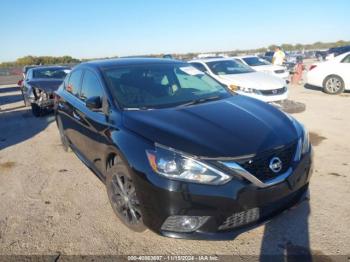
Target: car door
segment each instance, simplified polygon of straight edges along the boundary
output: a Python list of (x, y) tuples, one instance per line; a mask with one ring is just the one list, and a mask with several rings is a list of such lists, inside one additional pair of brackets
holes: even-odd
[(103, 162), (104, 153), (109, 143), (108, 134), (109, 124), (108, 119), (102, 110), (92, 110), (86, 107), (85, 102), (90, 98), (99, 96), (102, 100), (106, 97), (102, 82), (96, 73), (89, 69), (85, 69), (83, 75), (81, 91), (79, 97), (81, 102), (75, 107), (76, 121), (79, 122), (80, 128), (79, 126), (81, 140), (79, 144), (79, 150), (90, 163), (98, 171), (103, 174), (104, 168), (105, 166)]
[(80, 125), (78, 121), (78, 116), (75, 111), (76, 104), (82, 103), (78, 97), (80, 93), (82, 76), (83, 72), (80, 68), (72, 71), (66, 78), (63, 84), (63, 93), (57, 105), (60, 119), (61, 119), (65, 134), (74, 149), (79, 149), (80, 145), (82, 144), (82, 140), (80, 136)]

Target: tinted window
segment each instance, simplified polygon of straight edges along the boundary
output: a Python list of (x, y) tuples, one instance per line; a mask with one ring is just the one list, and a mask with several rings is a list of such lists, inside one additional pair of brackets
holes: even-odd
[(80, 88), (81, 78), (82, 74), (82, 70), (77, 70), (72, 72), (69, 79), (68, 84), (66, 87), (66, 90), (76, 96), (78, 96)]
[(267, 65), (271, 64), (267, 61), (261, 58), (257, 57), (253, 57), (255, 56), (251, 57), (246, 57), (242, 59), (250, 66), (257, 66)]
[(102, 88), (98, 79), (96, 75), (92, 72), (87, 70), (88, 71), (85, 71), (83, 79), (82, 88), (80, 98), (84, 101), (92, 97), (98, 96), (102, 98), (103, 94)]
[(34, 68), (36, 69), (32, 69), (33, 73), (33, 78), (48, 79), (64, 79), (66, 75), (70, 72), (70, 70), (66, 68), (44, 68), (40, 69)]
[(24, 78), (28, 79), (31, 79), (32, 77), (32, 70), (28, 70), (27, 74), (26, 72), (26, 77)]
[(126, 68), (120, 68), (108, 69), (104, 72), (112, 93), (116, 98), (119, 104), (125, 108), (166, 108), (188, 103), (189, 101), (214, 97), (218, 99), (230, 96), (231, 95), (222, 85), (212, 78), (195, 68), (186, 64), (160, 64), (161, 65), (130, 66)]
[(205, 66), (200, 63), (192, 63), (190, 64), (199, 70), (203, 72), (206, 72), (207, 71), (205, 67)]

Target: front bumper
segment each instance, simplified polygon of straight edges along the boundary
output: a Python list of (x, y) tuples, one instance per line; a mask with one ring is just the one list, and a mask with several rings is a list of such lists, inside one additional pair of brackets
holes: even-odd
[[(156, 174), (138, 174), (135, 170), (135, 180), (138, 197), (140, 201), (144, 224), (153, 231), (164, 236), (177, 238), (194, 239), (226, 240), (234, 238), (241, 233), (268, 221), (275, 216), (293, 207), (305, 199), (308, 192), (309, 181), (312, 173), (312, 151), (303, 156), (300, 162), (293, 166), (293, 173), (282, 182), (266, 188), (260, 188), (245, 179), (233, 179), (224, 185), (216, 186), (188, 183), (166, 179)], [(162, 230), (161, 227), (168, 217), (173, 215), (180, 216), (206, 216), (210, 218), (198, 229), (194, 232), (188, 233), (182, 233)], [(232, 215), (252, 209), (259, 209), (260, 215), (258, 219), (252, 222), (236, 227), (222, 229), (222, 226)]]
[(240, 91), (236, 91), (236, 93), (260, 100), (266, 102), (274, 102), (286, 100), (288, 97), (288, 91), (284, 92), (283, 94), (273, 95), (264, 95), (249, 93), (242, 92)]

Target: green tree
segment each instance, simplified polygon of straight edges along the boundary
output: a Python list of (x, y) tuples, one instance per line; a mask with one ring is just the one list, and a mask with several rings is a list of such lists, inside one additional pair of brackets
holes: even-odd
[(290, 51), (294, 50), (294, 46), (291, 44), (283, 44), (282, 43), (281, 48), (286, 51)]
[(278, 46), (274, 44), (273, 44), (269, 46), (268, 45), (268, 50), (274, 51)]

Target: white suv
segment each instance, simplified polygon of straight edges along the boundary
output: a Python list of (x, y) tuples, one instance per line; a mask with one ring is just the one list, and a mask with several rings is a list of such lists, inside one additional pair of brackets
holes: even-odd
[(288, 89), (286, 85), (286, 81), (280, 78), (260, 72), (255, 71), (255, 70), (239, 61), (232, 58), (213, 58), (209, 59), (198, 59), (189, 61), (190, 64), (196, 68), (208, 74), (232, 90), (240, 94), (258, 99), (267, 102), (275, 102), (282, 101), (288, 98)]

